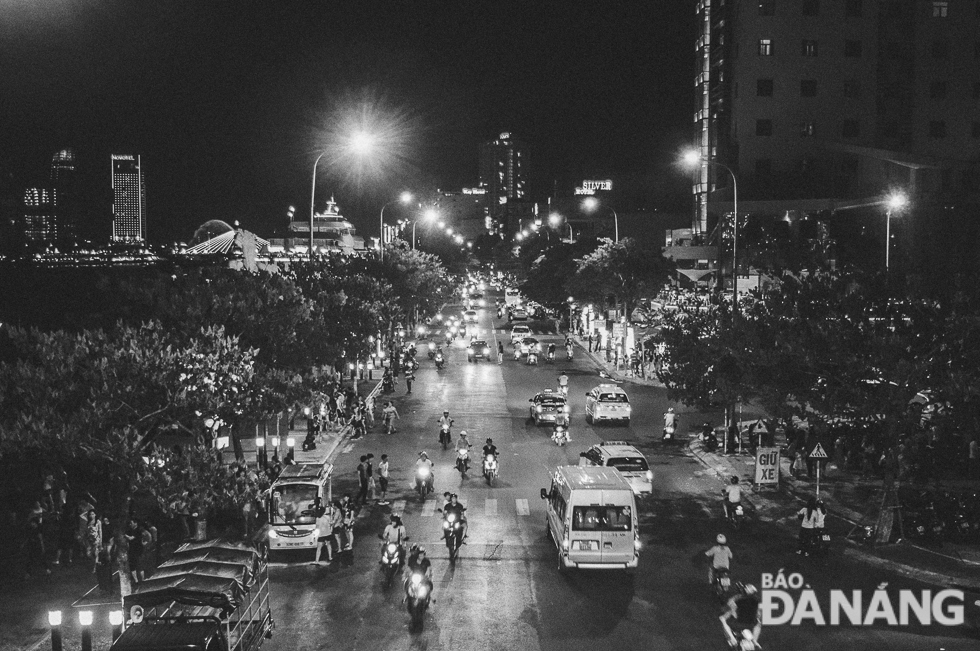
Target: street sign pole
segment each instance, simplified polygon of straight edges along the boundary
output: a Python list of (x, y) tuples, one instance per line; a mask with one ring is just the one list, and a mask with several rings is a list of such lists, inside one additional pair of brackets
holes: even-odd
[(817, 479), (816, 490), (816, 494), (819, 498), (820, 492), (820, 474), (821, 462), (829, 457), (828, 456), (819, 441), (809, 456), (812, 459), (816, 459), (817, 468), (816, 473)]

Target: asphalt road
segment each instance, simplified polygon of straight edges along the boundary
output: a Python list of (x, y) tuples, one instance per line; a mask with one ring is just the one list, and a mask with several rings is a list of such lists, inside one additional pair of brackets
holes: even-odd
[[(393, 436), (376, 431), (343, 449), (336, 462), (335, 493), (356, 492), (356, 464), (361, 453), (388, 454), (391, 460), (391, 506), (370, 505), (359, 513), (352, 566), (314, 567), (306, 561), (273, 565), (273, 609), (278, 628), (264, 647), (271, 650), (338, 649), (392, 650), (397, 649), (504, 649), (568, 651), (602, 649), (725, 649), (716, 604), (708, 592), (702, 553), (724, 527), (720, 520), (721, 479), (706, 471), (678, 445), (665, 446), (659, 442), (662, 414), (668, 405), (663, 388), (625, 384), (634, 409), (631, 427), (587, 426), (584, 420), (584, 394), (601, 380), (583, 354), (573, 361), (529, 367), (508, 356), (501, 366), (494, 362), (467, 363), (464, 343), (458, 341), (449, 353), (446, 368), (438, 372), (423, 353), (412, 396), (405, 396), (402, 381), (393, 395), (401, 417)], [(644, 544), (638, 572), (631, 578), (616, 572), (558, 573), (555, 548), (545, 538), (545, 511), (538, 489), (548, 486), (550, 471), (559, 464), (577, 464), (579, 452), (602, 439), (628, 439), (645, 452), (655, 473), (654, 494), (641, 500), (641, 537)], [(900, 591), (929, 588), (861, 564), (834, 550), (827, 560), (795, 556), (795, 539), (785, 523), (796, 507), (786, 502), (754, 514), (747, 527), (731, 535), (734, 578), (759, 584), (762, 573), (801, 573), (829, 619), (829, 590), (863, 590), (866, 613), (875, 588), (884, 582), (897, 610)], [(977, 649), (978, 609), (972, 594), (963, 626), (890, 626), (880, 621), (871, 626), (819, 626), (809, 621), (765, 628), (761, 640), (765, 649)], [(400, 585), (384, 591), (378, 566), (380, 533), (391, 511), (402, 513), (411, 539), (425, 545), (434, 564), (435, 600), (421, 632), (410, 632)], [(438, 448), (436, 419), (448, 408), (455, 420), (454, 434), (467, 429), (477, 457), (485, 438), (492, 437), (501, 452), (500, 479), (491, 489), (477, 472), (465, 480), (453, 469), (454, 453)], [(551, 443), (549, 427), (536, 428), (528, 422), (528, 399), (543, 388), (553, 387), (562, 369), (570, 375), (571, 443), (563, 449)], [(445, 490), (457, 492), (469, 511), (469, 539), (454, 567), (449, 564), (435, 508)], [(421, 503), (410, 487), (414, 462), (422, 449), (435, 460), (436, 499)], [(491, 310), (480, 310), (479, 334), (495, 346), (503, 323), (491, 321)], [(693, 414), (675, 405), (681, 413), (681, 432), (717, 414)], [(540, 340), (560, 343), (559, 335), (540, 335)]]

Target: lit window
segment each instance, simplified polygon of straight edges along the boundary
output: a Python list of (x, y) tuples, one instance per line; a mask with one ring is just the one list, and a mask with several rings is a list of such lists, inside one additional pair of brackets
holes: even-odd
[(860, 134), (860, 124), (858, 120), (844, 120), (842, 123), (841, 134), (843, 138), (857, 138)]
[(756, 122), (756, 136), (771, 136), (773, 132), (773, 127), (772, 120), (768, 119), (758, 119)]
[(857, 58), (862, 56), (862, 41), (858, 40), (845, 40), (844, 49), (844, 57), (853, 57)]
[(863, 12), (862, 0), (846, 0), (845, 7), (845, 17), (861, 17)]
[(946, 18), (948, 15), (948, 1), (932, 1), (932, 16), (935, 18)]
[(775, 3), (774, 0), (759, 0), (758, 15), (763, 16), (773, 16), (774, 14)]
[(772, 79), (757, 79), (757, 96), (769, 97), (773, 95), (774, 84)]
[(930, 121), (929, 126), (929, 137), (937, 139), (945, 138), (947, 131), (945, 121)]
[(773, 52), (773, 45), (771, 39), (760, 39), (758, 46), (758, 56), (771, 56)]
[(813, 120), (809, 120), (801, 122), (801, 137), (813, 137), (815, 132), (815, 124)]
[(930, 98), (935, 99), (944, 99), (947, 95), (947, 82), (939, 81), (937, 82), (931, 82), (930, 87)]
[(816, 80), (801, 80), (800, 85), (800, 93), (801, 97), (815, 97), (817, 94), (817, 84)]
[(801, 54), (805, 57), (817, 57), (818, 49), (818, 45), (816, 40), (802, 40), (802, 49)]
[(802, 10), (803, 16), (815, 16), (819, 15), (820, 4), (818, 0), (803, 0)]

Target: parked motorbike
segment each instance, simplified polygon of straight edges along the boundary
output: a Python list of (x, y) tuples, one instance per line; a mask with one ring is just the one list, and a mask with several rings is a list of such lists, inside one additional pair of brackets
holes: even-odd
[(552, 435), (552, 439), (558, 447), (566, 445), (570, 440), (567, 426), (556, 424)]
[(458, 552), (463, 542), (463, 524), (455, 513), (450, 512), (445, 514), (443, 523), (444, 537), (449, 554), (450, 562), (454, 562), (458, 554)]
[(406, 599), (407, 609), (411, 619), (411, 628), (414, 630), (422, 630), (424, 623), (424, 615), (429, 605), (431, 596), (428, 583), (421, 572), (415, 572), (409, 577), (406, 592)]
[(468, 469), (468, 451), (465, 449), (461, 449), (457, 451), (456, 468), (461, 474), (462, 478), (466, 478), (466, 473)]
[(451, 434), (451, 424), (445, 423), (440, 426), (439, 441), (442, 446), (443, 450), (447, 450), (452, 441)]
[(489, 454), (484, 458), (483, 467), (483, 474), (487, 484), (492, 486), (498, 476), (499, 468), (499, 463), (494, 454)]

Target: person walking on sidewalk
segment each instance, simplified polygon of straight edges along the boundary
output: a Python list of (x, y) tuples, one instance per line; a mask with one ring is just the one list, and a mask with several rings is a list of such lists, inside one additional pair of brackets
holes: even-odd
[(808, 501), (807, 505), (798, 512), (796, 516), (800, 519), (799, 542), (799, 547), (796, 553), (809, 557), (809, 549), (812, 544), (818, 517), (818, 505), (815, 497), (811, 497)]
[(400, 416), (391, 401), (387, 401), (383, 410), (382, 411), (384, 426), (384, 431), (387, 433), (392, 434), (396, 432), (393, 423), (395, 419), (400, 419)]
[(374, 475), (374, 468), (373, 463), (374, 457), (373, 453), (368, 453), (367, 455), (366, 467), (366, 471), (368, 486), (368, 500), (374, 502), (376, 499), (375, 495), (376, 485)]
[(362, 399), (364, 408), (364, 413), (367, 427), (372, 430), (375, 423), (374, 408), (375, 410), (375, 397), (371, 394), (370, 394)]
[(366, 454), (360, 457), (360, 462), (356, 468), (358, 476), (359, 490), (354, 500), (354, 505), (364, 505), (367, 499), (368, 491), (367, 458)]
[(382, 454), (378, 467), (378, 484), (381, 492), (381, 496), (378, 502), (379, 505), (385, 505), (389, 504), (386, 497), (389, 479), (389, 463), (387, 454)]
[(415, 379), (414, 372), (411, 367), (407, 367), (405, 373), (405, 379), (407, 387), (406, 395), (412, 394), (412, 386)]

